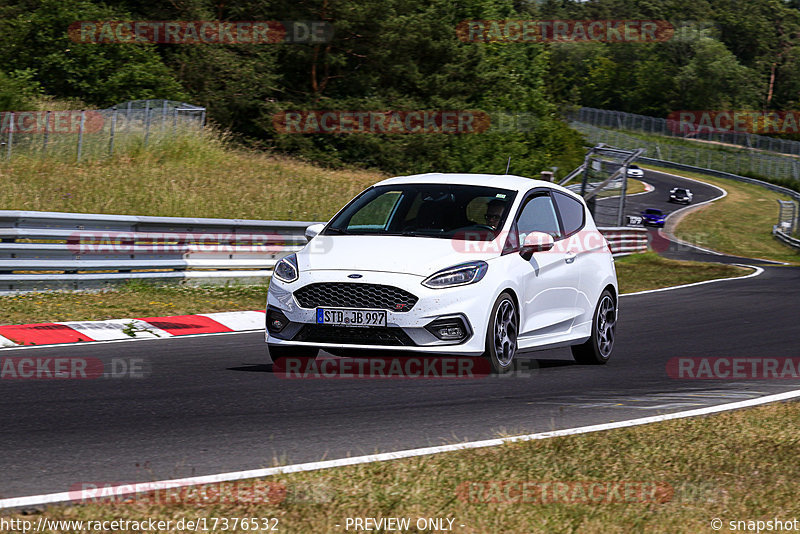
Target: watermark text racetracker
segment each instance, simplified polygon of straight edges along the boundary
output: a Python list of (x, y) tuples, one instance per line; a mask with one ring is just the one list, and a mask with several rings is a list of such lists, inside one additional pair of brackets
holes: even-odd
[(511, 371), (500, 375), (492, 374), (489, 362), (485, 358), (454, 356), (431, 356), (427, 357), (409, 356), (383, 356), (379, 351), (373, 354), (366, 353), (352, 358), (319, 358), (315, 359), (290, 357), (281, 359), (273, 365), (273, 373), (280, 378), (287, 379), (473, 379), (494, 378), (507, 379), (513, 377), (531, 377), (539, 373), (538, 361), (531, 359), (519, 359), (514, 361)]
[(482, 111), (465, 110), (371, 111), (285, 111), (273, 115), (273, 126), (279, 133), (290, 134), (332, 134), (355, 133), (384, 134), (413, 134), (436, 133), (450, 134), (481, 133), (488, 129), (491, 121), (488, 114)]
[(474, 43), (494, 43), (498, 42), (511, 43), (574, 42), (627, 42), (640, 43), (663, 42), (672, 38), (676, 30), (667, 20), (518, 20), (504, 19), (506, 20), (464, 20), (456, 28), (456, 33), (460, 41)]
[(74, 379), (78, 380), (93, 379), (120, 379), (125, 378), (136, 379), (145, 378), (151, 374), (151, 367), (149, 361), (142, 358), (117, 357), (106, 360), (93, 357), (0, 357), (0, 379), (9, 380), (55, 380)]
[(88, 134), (100, 132), (103, 128), (104, 118), (100, 111), (8, 111), (0, 112), (0, 133), (6, 136), (10, 133), (17, 134), (72, 134), (83, 133)]
[(112, 505), (145, 503), (166, 506), (189, 505), (198, 506), (228, 504), (279, 504), (284, 502), (293, 503), (317, 503), (330, 502), (334, 496), (325, 486), (318, 484), (298, 484), (288, 485), (282, 482), (275, 482), (258, 479), (200, 484), (192, 484), (190, 480), (175, 479), (170, 481), (150, 482), (87, 481), (71, 485), (69, 491), (70, 497), (74, 502)]
[(139, 21), (76, 21), (69, 25), (68, 34), (71, 40), (78, 43), (105, 44), (227, 44), (324, 43), (333, 39), (333, 25), (326, 21), (210, 21), (206, 20), (184, 21)]
[(494, 480), (492, 481), (470, 481), (459, 484), (456, 491), (457, 497), (464, 502), (477, 504), (494, 503), (527, 504), (545, 505), (550, 504), (605, 504), (628, 503), (649, 503), (662, 504), (673, 500), (674, 489), (666, 482), (654, 481), (547, 481)]
[(445, 110), (289, 110), (277, 113), (272, 118), (273, 126), (278, 133), (285, 134), (386, 134), (393, 135), (416, 134), (469, 134), (511, 132), (533, 132), (539, 123), (539, 119), (534, 113), (521, 111)]
[(666, 370), (668, 377), (676, 379), (718, 379), (737, 380), (742, 379), (773, 380), (800, 379), (800, 357), (675, 357), (667, 361)]
[(680, 110), (671, 112), (667, 118), (668, 127), (675, 133), (683, 135), (690, 135), (700, 133), (741, 133), (764, 134), (795, 134), (800, 133), (800, 111), (793, 110), (781, 111), (735, 110)]
[[(462, 253), (495, 253), (499, 254), (518, 244), (521, 245), (526, 238), (525, 234), (514, 231), (506, 232), (496, 232), (481, 229), (456, 232), (451, 241), (454, 251)], [(552, 242), (552, 247), (542, 251), (537, 254), (551, 254), (572, 252), (577, 253), (591, 252), (598, 253), (609, 253), (608, 242), (602, 233), (597, 230), (581, 230), (567, 237)], [(546, 239), (545, 235), (539, 233), (531, 236), (535, 244), (541, 245), (545, 243)]]
[[(130, 232), (96, 231), (87, 230), (72, 233), (67, 239), (67, 248), (72, 252), (79, 255), (87, 255), (147, 253), (183, 253), (190, 252), (194, 254), (244, 253), (275, 254), (287, 251), (285, 247), (297, 244), (297, 236), (275, 232), (255, 233), (215, 232), (199, 233), (177, 232)], [(313, 241), (308, 245), (314, 253), (327, 253), (331, 242), (321, 239)]]

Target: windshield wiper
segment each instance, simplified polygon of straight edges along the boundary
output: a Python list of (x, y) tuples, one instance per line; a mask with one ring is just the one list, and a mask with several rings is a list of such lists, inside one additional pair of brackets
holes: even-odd
[(335, 227), (329, 227), (326, 231), (326, 233), (333, 233), (345, 235), (349, 234), (349, 233), (346, 229)]

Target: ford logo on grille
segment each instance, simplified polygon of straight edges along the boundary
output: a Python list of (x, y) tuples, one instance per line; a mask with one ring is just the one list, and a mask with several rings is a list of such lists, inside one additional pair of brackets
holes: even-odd
[(349, 277), (347, 278), (356, 279), (362, 278), (362, 274), (351, 274), (347, 276)]

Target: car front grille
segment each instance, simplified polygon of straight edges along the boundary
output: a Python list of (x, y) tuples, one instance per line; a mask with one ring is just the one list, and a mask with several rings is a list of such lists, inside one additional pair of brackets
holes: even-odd
[(400, 327), (347, 327), (307, 324), (294, 336), (293, 341), (325, 343), (372, 345), (401, 346), (415, 346), (413, 341)]
[(383, 309), (399, 312), (405, 312), (411, 310), (418, 300), (416, 296), (402, 289), (386, 285), (355, 283), (328, 282), (308, 284), (293, 293), (299, 305), (304, 308), (329, 307)]

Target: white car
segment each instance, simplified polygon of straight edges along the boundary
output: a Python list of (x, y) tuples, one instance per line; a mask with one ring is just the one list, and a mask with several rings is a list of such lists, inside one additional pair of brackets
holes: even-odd
[(641, 168), (634, 164), (630, 164), (632, 165), (628, 165), (627, 172), (627, 177), (632, 178), (644, 178), (644, 172)]
[(272, 359), (315, 358), (320, 350), (347, 354), (349, 349), (425, 352), (431, 354), (486, 357), (496, 374), (512, 369), (517, 351), (571, 346), (574, 358), (580, 363), (603, 364), (609, 359), (614, 345), (618, 298), (617, 280), (612, 253), (581, 197), (556, 184), (517, 176), (473, 174), (428, 174), (385, 179), (361, 193), (326, 224), (309, 225), (305, 235), (311, 241), (301, 250), (277, 262), (267, 296), (266, 337)]

